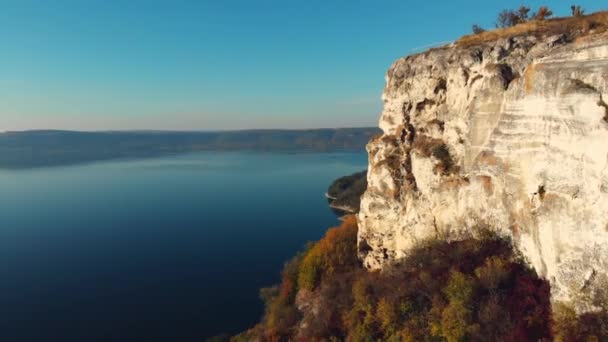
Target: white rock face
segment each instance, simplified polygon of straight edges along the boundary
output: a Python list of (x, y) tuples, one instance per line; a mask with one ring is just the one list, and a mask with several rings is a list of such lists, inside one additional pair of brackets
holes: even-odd
[(396, 61), (387, 72), (383, 111), (379, 124), (385, 134), (369, 142), (368, 188), (362, 199), (359, 221), (359, 249), (366, 267), (376, 269), (406, 256), (409, 250), (421, 240), (432, 238), (457, 239), (473, 235), (475, 226), (485, 225), (512, 237), (516, 245), (539, 274), (551, 281), (554, 300), (569, 302), (582, 311), (591, 310), (597, 301), (604, 300), (608, 280), (608, 41), (608, 36), (595, 35), (569, 43), (562, 37), (519, 37), (467, 48), (452, 46), (432, 50)]

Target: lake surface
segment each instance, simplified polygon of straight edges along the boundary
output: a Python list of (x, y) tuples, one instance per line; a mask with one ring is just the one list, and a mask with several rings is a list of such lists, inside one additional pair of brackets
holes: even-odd
[(202, 341), (206, 337), (221, 333), (233, 333), (246, 329), (259, 320), (263, 308), (258, 296), (258, 288), (278, 283), (281, 265), (308, 241), (319, 239), (328, 228), (338, 223), (323, 195), (329, 183), (337, 177), (359, 171), (367, 166), (366, 153), (284, 154), (260, 153), (217, 153), (208, 152), (155, 159), (98, 163), (78, 166), (9, 171), (0, 170), (0, 341)]

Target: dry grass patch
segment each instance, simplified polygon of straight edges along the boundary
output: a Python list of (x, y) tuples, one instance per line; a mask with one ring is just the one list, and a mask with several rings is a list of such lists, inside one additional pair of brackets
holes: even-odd
[(467, 47), (494, 41), (500, 39), (526, 35), (544, 36), (548, 35), (565, 34), (573, 34), (576, 36), (583, 36), (588, 34), (593, 30), (596, 34), (608, 30), (608, 11), (603, 11), (584, 16), (558, 18), (546, 20), (532, 20), (510, 27), (463, 36), (455, 43), (462, 47)]

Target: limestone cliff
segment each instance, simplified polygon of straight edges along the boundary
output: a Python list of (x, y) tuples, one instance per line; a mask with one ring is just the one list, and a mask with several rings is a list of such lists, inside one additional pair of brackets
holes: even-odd
[(551, 282), (553, 300), (571, 302), (581, 311), (591, 310), (606, 299), (608, 261), (608, 34), (592, 32), (565, 34), (525, 34), (468, 44), (456, 43), (397, 60), (388, 71), (383, 95), (384, 107), (379, 124), (384, 134), (369, 141), (368, 189), (363, 196), (359, 215), (359, 253), (367, 268), (377, 269), (405, 257), (411, 247), (428, 238), (457, 239), (475, 235), (478, 227), (490, 227), (513, 239), (523, 255), (539, 274)]

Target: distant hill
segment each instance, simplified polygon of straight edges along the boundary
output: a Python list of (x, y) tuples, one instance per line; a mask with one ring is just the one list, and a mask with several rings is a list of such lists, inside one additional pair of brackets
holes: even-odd
[(362, 150), (371, 137), (380, 132), (378, 128), (342, 128), (336, 129), (284, 130), (253, 130), (206, 132), (133, 131), (112, 132), (40, 131), (29, 131), (0, 133), (0, 168), (26, 168), (43, 166), (60, 165), (123, 158), (142, 158), (200, 151), (227, 151), (242, 150), (280, 152), (321, 152)]

